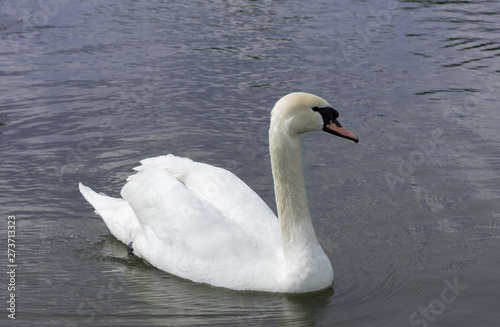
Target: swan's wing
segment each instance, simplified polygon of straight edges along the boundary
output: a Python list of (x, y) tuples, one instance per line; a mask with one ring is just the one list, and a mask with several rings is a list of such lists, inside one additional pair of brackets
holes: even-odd
[(79, 185), (79, 189), (81, 193), (89, 203), (93, 206), (95, 210), (103, 219), (111, 233), (119, 240), (126, 244), (127, 244), (133, 241), (137, 234), (142, 233), (139, 223), (132, 209), (127, 202), (122, 199), (113, 198), (102, 194), (98, 194), (90, 188), (80, 183)]
[(229, 219), (235, 222), (262, 243), (281, 243), (281, 238), (278, 219), (272, 211), (258, 195), (245, 183), (232, 173), (224, 169), (201, 163), (195, 162), (189, 159), (168, 155), (143, 160), (135, 170), (140, 171), (148, 167), (155, 167), (168, 172), (194, 193), (217, 208)]
[(270, 248), (248, 233), (243, 226), (232, 220), (211, 203), (202, 198), (188, 188), (164, 169), (149, 165), (141, 167), (138, 173), (129, 177), (128, 182), (123, 188), (121, 194), (124, 200), (128, 202), (138, 219), (144, 233), (134, 241), (134, 252), (158, 268), (195, 281), (209, 283), (214, 285), (231, 287), (247, 283), (255, 270), (268, 271), (282, 264), (279, 248)]

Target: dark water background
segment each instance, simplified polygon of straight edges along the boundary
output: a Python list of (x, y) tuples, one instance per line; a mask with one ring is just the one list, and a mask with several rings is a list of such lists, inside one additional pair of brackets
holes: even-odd
[[(1, 223), (0, 326), (498, 326), (500, 297), (500, 145), (498, 96), (500, 89), (500, 5), (498, 1), (269, 1), (142, 1), (0, 0), (0, 185)], [(149, 267), (127, 256), (126, 247), (114, 239), (77, 190), (78, 181), (115, 197), (132, 169), (143, 158), (172, 153), (233, 170), (274, 208), (267, 138), (270, 109), (279, 97), (293, 91), (307, 91), (322, 96), (340, 111), (343, 124), (360, 136), (359, 145), (321, 133), (304, 135), (304, 164), (311, 210), (319, 239), (335, 268), (335, 289), (303, 297), (231, 291), (193, 283)], [(16, 216), (16, 320), (8, 319), (7, 216)]]

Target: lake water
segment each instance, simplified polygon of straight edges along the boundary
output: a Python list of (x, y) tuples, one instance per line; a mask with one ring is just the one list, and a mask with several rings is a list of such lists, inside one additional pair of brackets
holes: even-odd
[[(500, 4), (496, 1), (271, 1), (142, 1), (0, 0), (0, 57), (1, 231), (2, 257), (0, 326), (498, 326), (500, 299), (500, 145), (498, 96), (500, 89)], [(126, 246), (116, 240), (78, 191), (78, 181), (115, 197), (140, 159), (170, 153), (230, 169), (248, 184), (275, 210), (267, 137), (270, 110), (277, 99), (291, 91), (306, 91), (322, 96), (341, 112), (341, 122), (361, 138), (358, 144), (317, 132), (303, 136), (304, 166), (311, 211), (320, 242), (336, 270), (334, 288), (317, 294), (296, 296), (234, 291), (192, 283), (148, 266), (127, 255)], [(8, 243), (15, 242), (15, 262), (9, 262)], [(15, 307), (15, 320), (7, 317)]]

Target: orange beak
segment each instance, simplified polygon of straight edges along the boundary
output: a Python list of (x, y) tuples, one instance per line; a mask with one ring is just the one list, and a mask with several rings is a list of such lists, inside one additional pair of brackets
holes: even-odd
[(357, 143), (359, 142), (359, 138), (353, 133), (348, 130), (339, 123), (336, 119), (332, 119), (329, 124), (325, 125), (323, 129), (325, 131), (334, 135), (336, 135), (344, 138), (349, 139)]

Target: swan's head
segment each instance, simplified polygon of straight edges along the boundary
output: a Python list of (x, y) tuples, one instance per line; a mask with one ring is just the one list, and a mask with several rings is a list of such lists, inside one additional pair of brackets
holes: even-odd
[(291, 93), (281, 98), (275, 105), (271, 113), (271, 130), (279, 130), (286, 131), (291, 134), (301, 134), (303, 133), (322, 130), (331, 134), (352, 140), (357, 143), (359, 139), (356, 135), (349, 131), (340, 124), (338, 120), (339, 114), (327, 101), (317, 96), (307, 93), (298, 92)]

